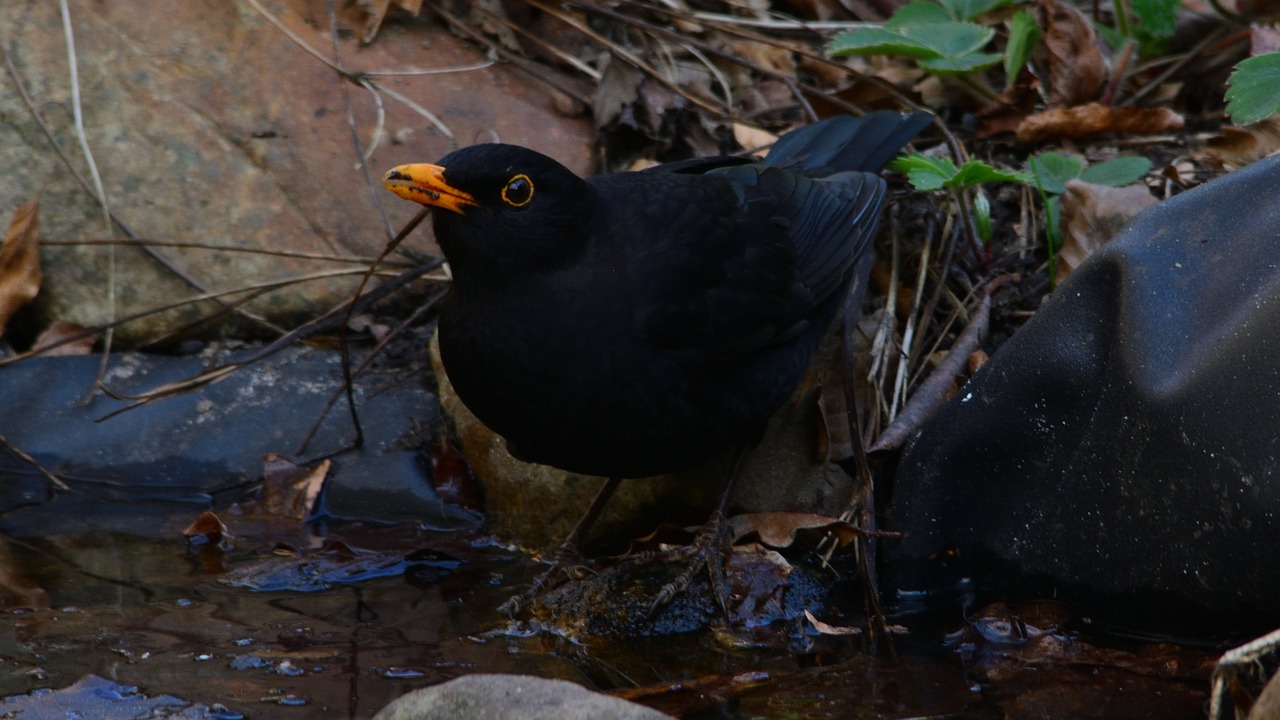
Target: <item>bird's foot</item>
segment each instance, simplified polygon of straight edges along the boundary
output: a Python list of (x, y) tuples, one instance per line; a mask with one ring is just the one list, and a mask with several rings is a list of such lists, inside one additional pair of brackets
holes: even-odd
[(717, 510), (699, 531), (689, 545), (656, 555), (653, 559), (668, 561), (688, 561), (688, 565), (680, 575), (661, 589), (650, 606), (648, 615), (653, 616), (681, 593), (686, 591), (699, 571), (705, 567), (708, 573), (712, 593), (724, 617), (728, 617), (728, 581), (725, 571), (724, 549), (728, 543), (724, 535), (726, 527), (723, 514)]
[(562, 585), (569, 580), (581, 577), (585, 569), (585, 562), (579, 550), (576, 537), (570, 536), (561, 546), (549, 568), (534, 579), (529, 589), (524, 592), (511, 597), (497, 608), (498, 612), (514, 617), (532, 604), (535, 599), (544, 593)]

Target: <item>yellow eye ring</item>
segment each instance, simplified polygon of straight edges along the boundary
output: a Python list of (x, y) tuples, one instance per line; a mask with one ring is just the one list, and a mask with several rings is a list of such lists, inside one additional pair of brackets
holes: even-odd
[(513, 207), (523, 207), (533, 200), (534, 187), (531, 179), (527, 175), (519, 174), (512, 177), (503, 189), (501, 195), (504, 202)]

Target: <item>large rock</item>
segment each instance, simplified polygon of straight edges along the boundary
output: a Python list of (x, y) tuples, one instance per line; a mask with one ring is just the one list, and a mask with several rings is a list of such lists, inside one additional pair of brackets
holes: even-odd
[[(260, 250), (288, 250), (344, 257), (374, 255), (417, 209), (385, 192), (375, 180), (386, 168), (406, 162), (434, 160), (456, 147), (492, 137), (536, 147), (580, 171), (588, 168), (594, 128), (587, 120), (560, 117), (547, 88), (508, 64), (439, 74), (370, 78), (434, 113), (453, 134), (452, 139), (388, 93), (374, 94), (349, 82), (297, 44), (247, 2), (190, 3), (138, 0), (127, 3), (71, 3), (84, 129), (112, 211), (141, 238), (155, 241), (221, 244)], [(350, 262), (160, 246), (153, 251), (175, 267), (173, 273), (136, 248), (89, 245), (44, 247), (45, 285), (39, 301), (42, 314), (91, 326), (111, 319), (107, 277), (114, 276), (116, 318), (202, 293), (360, 267)], [(62, 163), (10, 80), (0, 98), (0, 223), (22, 202), (40, 194), (42, 237), (60, 241), (90, 241), (123, 235), (104, 223), (102, 209)], [(354, 3), (339, 3), (336, 51), (323, 5), (302, 0), (263, 3), (294, 35), (353, 72), (484, 65), (485, 55), (427, 20), (385, 23), (375, 43), (361, 47), (356, 37), (364, 19)], [(72, 88), (58, 3), (0, 2), (0, 36), (7, 39), (20, 82), (77, 171), (89, 177), (72, 118)], [(328, 308), (348, 294), (357, 279), (346, 275), (293, 284), (248, 304), (251, 311), (283, 325)], [(117, 330), (117, 341), (126, 343), (155, 335), (214, 308), (208, 302), (131, 322)], [(353, 133), (367, 151), (377, 135), (381, 140), (367, 161), (373, 187), (360, 167)], [(409, 241), (421, 252), (433, 251), (427, 231)], [(218, 322), (197, 328), (210, 337), (220, 332)]]
[[(9, 452), (0, 457), (0, 531), (19, 537), (44, 536), (55, 526), (62, 533), (108, 530), (152, 537), (177, 537), (201, 509), (242, 500), (252, 482), (263, 475), (263, 455), (272, 452), (294, 457), (300, 443), (342, 382), (338, 352), (297, 347), (245, 367), (209, 387), (106, 418), (130, 403), (97, 393), (88, 401), (102, 359), (97, 356), (33, 358), (0, 369), (0, 436), (66, 480), (75, 492), (51, 493), (49, 481)], [(365, 447), (335, 455), (325, 484), (324, 509), (333, 516), (378, 521), (416, 521), (442, 529), (473, 527), (480, 523), (476, 515), (443, 503), (432, 488), (417, 426), (435, 427), (440, 410), (419, 371), (395, 368), (368, 371), (357, 379), (355, 393), (366, 435)], [(133, 395), (197, 374), (208, 366), (205, 358), (125, 354), (109, 357), (104, 383), (116, 393)], [(341, 402), (325, 416), (307, 451), (323, 457), (349, 447), (355, 434), (347, 411)]]
[(665, 720), (671, 716), (634, 703), (593, 692), (571, 682), (516, 675), (476, 674), (461, 677), (442, 684), (417, 690), (394, 701), (374, 716), (374, 720), (603, 720)]

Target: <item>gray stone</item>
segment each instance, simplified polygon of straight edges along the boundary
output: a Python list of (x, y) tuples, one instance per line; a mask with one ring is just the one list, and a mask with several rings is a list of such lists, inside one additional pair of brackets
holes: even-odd
[(374, 720), (659, 720), (673, 717), (640, 705), (592, 691), (570, 682), (518, 675), (476, 674), (461, 677), (442, 684), (417, 690), (394, 701), (374, 716)]

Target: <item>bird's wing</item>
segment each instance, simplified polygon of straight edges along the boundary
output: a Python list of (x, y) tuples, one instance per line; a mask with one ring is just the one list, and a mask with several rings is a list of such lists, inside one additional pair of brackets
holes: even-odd
[(766, 164), (718, 168), (704, 176), (674, 183), (667, 192), (683, 193), (682, 210), (667, 216), (661, 238), (647, 238), (650, 259), (640, 261), (661, 270), (648, 275), (660, 277), (640, 303), (642, 327), (655, 346), (712, 359), (747, 355), (797, 336), (815, 319), (815, 314), (845, 286), (852, 268), (873, 233), (885, 192), (885, 182), (872, 173), (848, 172), (817, 179)]

